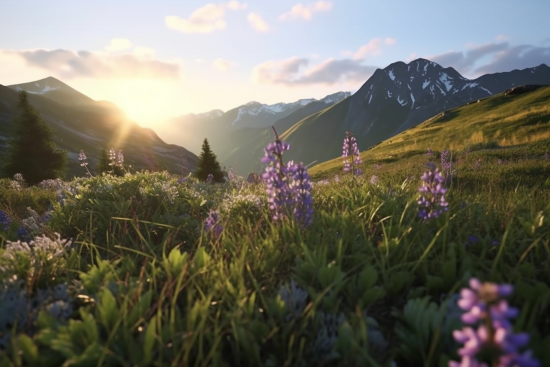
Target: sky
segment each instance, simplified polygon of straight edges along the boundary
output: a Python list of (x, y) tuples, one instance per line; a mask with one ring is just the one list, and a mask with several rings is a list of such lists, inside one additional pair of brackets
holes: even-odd
[(409, 62), (420, 57), (454, 68), (467, 78), (474, 78), (484, 74), (533, 67), (545, 63), (550, 66), (550, 0), (464, 0), (460, 1), (430, 0), (335, 0), (331, 1), (263, 0), (210, 2), (197, 0), (164, 1), (42, 0), (0, 0), (0, 84), (7, 85), (27, 82), (53, 76), (93, 99), (113, 101), (130, 117), (144, 127), (155, 127), (171, 117), (219, 109), (226, 111), (251, 101), (269, 104), (295, 101), (301, 98), (320, 98), (339, 91), (357, 91), (376, 70), (397, 61)]

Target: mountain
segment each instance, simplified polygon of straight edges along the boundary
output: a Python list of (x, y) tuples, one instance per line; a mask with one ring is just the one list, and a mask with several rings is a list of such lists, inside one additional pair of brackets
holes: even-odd
[[(426, 154), (428, 148), (440, 152), (448, 148), (454, 153), (467, 149), (472, 152), (477, 151), (485, 157), (483, 163), (496, 163), (499, 158), (510, 163), (536, 158), (541, 159), (548, 150), (550, 139), (550, 85), (537, 88), (529, 88), (515, 87), (512, 93), (508, 91), (457, 108), (448, 110), (409, 129), (387, 139), (361, 154), (363, 161), (368, 162), (366, 167), (368, 177), (376, 173), (372, 171), (372, 163), (375, 162), (390, 166), (400, 164), (405, 158), (407, 163), (417, 168), (421, 173), (428, 158)], [(343, 173), (342, 158), (336, 158), (317, 165), (308, 170), (311, 176), (315, 179)], [(470, 168), (481, 155), (469, 159)], [(533, 175), (542, 175), (540, 171), (529, 168)], [(510, 152), (522, 150), (525, 156)], [(510, 168), (510, 173), (514, 170), (506, 163), (502, 165)], [(511, 182), (512, 190), (517, 182)], [(504, 181), (510, 177), (502, 177)]]
[[(19, 90), (28, 91), (30, 104), (40, 113), (46, 124), (52, 128), (55, 144), (68, 152), (68, 177), (83, 176), (85, 172), (78, 160), (80, 150), (85, 150), (92, 173), (99, 159), (101, 148), (123, 150), (126, 166), (131, 165), (136, 169), (155, 169), (164, 168), (173, 173), (182, 173), (182, 166), (187, 171), (194, 170), (199, 158), (196, 155), (179, 146), (165, 143), (153, 130), (141, 127), (128, 119), (122, 110), (112, 103), (103, 101), (95, 101), (53, 77), (49, 77), (35, 82), (6, 86), (0, 85), (0, 158), (4, 155), (8, 145), (8, 141), (15, 131), (14, 118), (19, 112), (17, 107)], [(4, 164), (0, 159), (0, 168)]]
[(351, 92), (340, 92), (325, 96), (321, 100), (312, 99), (303, 99), (290, 103), (280, 103), (269, 105), (253, 101), (232, 109), (224, 113), (220, 109), (200, 114), (190, 114), (171, 119), (166, 125), (158, 129), (158, 133), (171, 136), (172, 140), (177, 142), (196, 154), (200, 153), (203, 140), (207, 138), (213, 151), (220, 159), (226, 156), (237, 147), (253, 138), (255, 132), (261, 135), (263, 131), (267, 129), (271, 130), (270, 126), (283, 119), (287, 121), (284, 125), (291, 126), (302, 118), (327, 107), (351, 95)]
[[(309, 164), (314, 161), (323, 162), (341, 156), (343, 140), (347, 131), (351, 131), (357, 139), (359, 149), (363, 151), (444, 111), (486, 98), (515, 86), (530, 84), (550, 84), (550, 68), (544, 64), (533, 68), (485, 75), (473, 80), (465, 78), (452, 68), (444, 68), (433, 62), (423, 59), (417, 59), (408, 64), (396, 62), (383, 69), (378, 69), (355, 94), (329, 107), (305, 117), (291, 126), (283, 124), (285, 131), (278, 130), (281, 137), (291, 144), (291, 150), (285, 153), (285, 161), (294, 160)], [(251, 169), (259, 170), (263, 167), (258, 163), (263, 154), (263, 147), (274, 138), (266, 134), (270, 139), (260, 139), (237, 146), (223, 161), (227, 166), (240, 166), (239, 173)]]

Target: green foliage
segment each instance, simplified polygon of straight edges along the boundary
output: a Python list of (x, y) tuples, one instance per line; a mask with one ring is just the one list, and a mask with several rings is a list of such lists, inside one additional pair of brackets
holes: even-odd
[(205, 139), (202, 146), (202, 149), (194, 176), (201, 181), (206, 181), (209, 174), (213, 174), (213, 181), (216, 182), (221, 183), (225, 182), (224, 175), (218, 162), (215, 154), (211, 151), (210, 146), (207, 139)]
[(19, 104), (20, 114), (16, 120), (16, 129), (14, 138), (10, 141), (7, 156), (5, 161), (4, 172), (6, 176), (11, 177), (17, 173), (21, 173), (29, 185), (33, 185), (47, 179), (54, 179), (62, 176), (66, 167), (67, 161), (67, 157), (66, 152), (56, 148), (52, 140), (53, 135), (51, 130), (42, 119), (38, 112), (29, 103), (26, 91), (21, 91), (19, 95)]
[[(276, 226), (271, 222), (265, 183), (250, 184), (239, 178), (221, 185), (211, 185), (192, 177), (181, 183), (166, 173), (142, 172), (121, 177), (108, 175), (80, 178), (64, 184), (64, 196), (39, 187), (16, 189), (10, 180), (0, 181), (1, 201), (39, 206), (38, 197), (55, 201), (52, 218), (44, 228), (74, 242), (57, 257), (25, 253), (0, 263), (6, 275), (0, 279), (0, 319), (17, 305), (1, 295), (4, 289), (13, 290), (12, 276), (25, 277), (33, 293), (51, 285), (71, 284), (70, 303), (73, 311), (67, 318), (56, 316), (52, 303), (38, 307), (24, 325), (0, 325), (1, 330), (13, 330), (10, 347), (0, 352), (0, 364), (6, 360), (14, 365), (257, 366), (309, 365), (342, 366), (442, 366), (458, 358), (451, 331), (462, 326), (455, 298), (470, 277), (514, 285), (510, 304), (521, 309), (515, 327), (532, 335), (530, 345), (536, 357), (548, 362), (550, 323), (547, 312), (550, 300), (548, 252), (550, 235), (550, 187), (547, 183), (548, 164), (539, 153), (544, 149), (535, 144), (519, 150), (479, 151), (452, 155), (457, 169), (449, 188), (449, 212), (433, 221), (419, 220), (417, 204), (419, 178), (427, 158), (424, 151), (366, 171), (380, 176), (378, 183), (370, 184), (370, 176), (313, 182), (314, 220), (312, 227), (304, 230), (288, 221)], [(203, 223), (211, 209), (219, 209), (223, 231), (218, 239), (204, 232)], [(481, 156), (485, 163), (478, 171), (470, 167)], [(519, 188), (502, 179), (501, 175), (520, 182)], [(14, 231), (2, 234), (8, 241), (16, 240)], [(5, 241), (0, 244), (0, 257), (5, 257)]]

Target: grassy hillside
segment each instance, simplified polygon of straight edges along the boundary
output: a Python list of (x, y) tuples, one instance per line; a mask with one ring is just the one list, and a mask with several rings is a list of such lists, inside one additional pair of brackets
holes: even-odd
[[(361, 154), (366, 175), (378, 175), (384, 172), (399, 172), (403, 176), (417, 172), (427, 161), (426, 153), (429, 147), (436, 153), (432, 160), (439, 159), (438, 152), (448, 149), (454, 154), (453, 160), (456, 169), (462, 168), (460, 173), (472, 176), (472, 180), (482, 179), (484, 168), (493, 167), (495, 175), (508, 185), (515, 185), (525, 183), (530, 174), (514, 174), (518, 170), (524, 173), (525, 167), (533, 165), (532, 175), (547, 172), (548, 168), (543, 157), (546, 152), (550, 152), (550, 87), (544, 87), (525, 94), (505, 96), (501, 94), (458, 108), (447, 111), (415, 127), (405, 131), (375, 146)], [(342, 173), (342, 158), (337, 158), (314, 166), (309, 169), (310, 174), (316, 179)], [(374, 165), (383, 165), (378, 170)], [(343, 137), (337, 143), (343, 143)]]

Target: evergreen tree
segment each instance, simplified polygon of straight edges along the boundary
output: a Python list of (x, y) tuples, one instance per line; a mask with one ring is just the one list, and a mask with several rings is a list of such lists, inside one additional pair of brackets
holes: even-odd
[(104, 173), (108, 173), (111, 169), (109, 157), (105, 149), (103, 148), (100, 156), (100, 160), (96, 168), (98, 173), (98, 175), (100, 175)]
[(221, 183), (225, 182), (224, 175), (218, 162), (215, 154), (211, 150), (207, 139), (204, 140), (202, 147), (202, 151), (200, 155), (195, 175), (200, 181), (206, 181), (209, 174), (213, 174), (213, 181), (216, 182)]
[(19, 101), (18, 106), (20, 110), (20, 114), (15, 118), (15, 136), (9, 144), (7, 155), (5, 161), (4, 174), (10, 177), (17, 173), (21, 173), (28, 184), (33, 185), (47, 179), (54, 179), (59, 178), (63, 175), (67, 162), (67, 153), (57, 148), (53, 142), (53, 135), (52, 131), (42, 119), (40, 115), (29, 102), (27, 93), (24, 91), (19, 92)]

